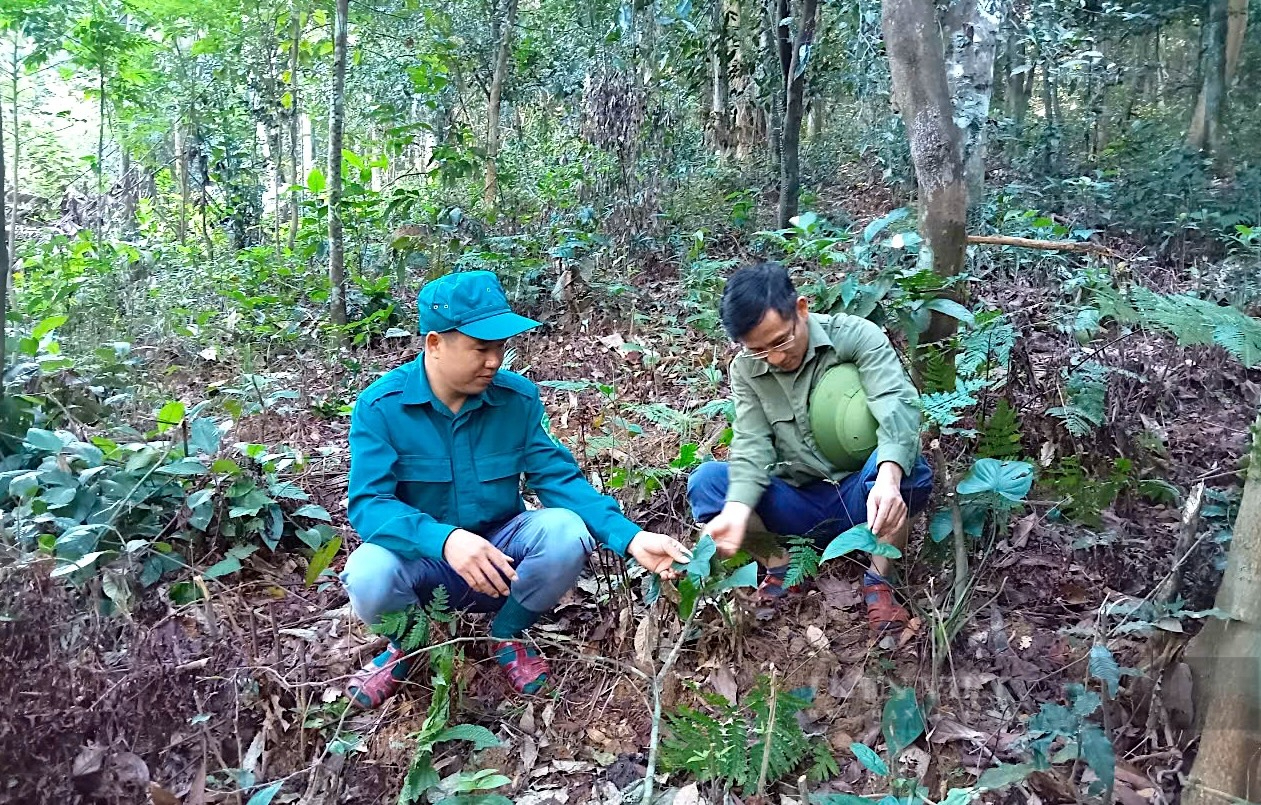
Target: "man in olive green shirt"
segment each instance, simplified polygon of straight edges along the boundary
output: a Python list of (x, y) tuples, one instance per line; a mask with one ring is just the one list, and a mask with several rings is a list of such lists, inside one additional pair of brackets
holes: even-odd
[[(918, 396), (887, 336), (877, 325), (856, 316), (811, 314), (807, 298), (799, 296), (785, 268), (777, 263), (762, 263), (741, 268), (729, 278), (721, 303), (721, 318), (728, 335), (745, 348), (731, 363), (730, 377), (735, 406), (734, 434), (727, 461), (702, 464), (688, 481), (692, 513), (726, 556), (742, 546), (751, 521), (775, 534), (811, 536), (821, 547), (837, 535), (864, 521), (882, 541), (904, 548), (910, 516), (926, 507), (932, 484), (932, 470), (920, 455)], [(821, 454), (811, 432), (808, 405), (812, 390), (827, 371), (841, 363), (855, 363), (872, 414), (877, 423), (877, 447), (859, 472), (839, 470)], [(875, 555), (864, 577), (863, 591), (873, 632), (900, 631), (910, 619), (906, 610), (896, 602), (886, 577), (890, 560)], [(784, 596), (785, 553), (765, 558), (767, 572), (759, 590), (764, 599)]]

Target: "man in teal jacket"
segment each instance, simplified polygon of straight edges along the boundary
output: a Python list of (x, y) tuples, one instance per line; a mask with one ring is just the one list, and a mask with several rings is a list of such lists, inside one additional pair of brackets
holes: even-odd
[[(506, 339), (539, 325), (512, 312), (497, 278), (488, 271), (455, 273), (426, 284), (419, 297), (419, 327), (425, 341), (421, 357), (384, 375), (360, 395), (352, 413), (350, 437), (349, 520), (364, 541), (350, 556), (341, 577), (357, 616), (372, 625), (384, 614), (427, 602), (439, 586), (445, 587), (452, 609), (497, 613), (489, 627), (496, 657), (515, 691), (533, 694), (546, 683), (547, 662), (520, 640), (524, 631), (554, 606), (577, 579), (597, 541), (621, 555), (629, 555), (650, 571), (671, 576), (671, 563), (689, 561), (687, 549), (669, 536), (645, 531), (624, 516), (613, 498), (595, 492), (568, 451), (554, 442), (542, 425), (544, 409), (536, 386), (522, 376), (501, 370)], [(393, 644), (351, 679), (349, 694), (360, 706), (375, 707), (395, 692), (409, 670), (400, 650)], [(521, 494), (522, 476), (546, 508), (527, 512)]]

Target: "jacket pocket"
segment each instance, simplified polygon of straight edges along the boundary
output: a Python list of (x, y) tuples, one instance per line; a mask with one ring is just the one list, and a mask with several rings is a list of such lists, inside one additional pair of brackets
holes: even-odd
[(478, 480), (482, 482), (499, 481), (510, 478), (518, 478), (524, 470), (524, 457), (521, 451), (510, 451), (479, 456), (475, 458), (475, 471)]
[(451, 482), (453, 478), (450, 462), (447, 458), (400, 455), (396, 461), (395, 468), (395, 476), (401, 482), (438, 483)]

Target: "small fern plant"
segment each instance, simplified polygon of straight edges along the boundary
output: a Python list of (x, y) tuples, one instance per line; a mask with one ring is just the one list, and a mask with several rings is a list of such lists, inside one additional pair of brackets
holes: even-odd
[(402, 610), (382, 615), (376, 624), (371, 627), (372, 632), (385, 636), (407, 655), (430, 643), (432, 623), (450, 623), (454, 617), (448, 607), (449, 597), (445, 587), (440, 585), (434, 591), (429, 602), (423, 607), (414, 605)]
[(824, 738), (806, 736), (796, 717), (799, 711), (810, 706), (815, 693), (809, 688), (774, 692), (769, 677), (763, 676), (739, 704), (732, 704), (722, 696), (700, 693), (706, 706), (695, 708), (683, 706), (665, 715), (665, 724), (668, 734), (660, 749), (664, 769), (688, 772), (701, 782), (715, 781), (753, 793), (760, 779), (768, 785), (788, 777), (804, 765), (809, 778), (815, 782), (839, 775), (839, 768)]
[(817, 576), (820, 567), (821, 555), (817, 550), (813, 539), (809, 537), (795, 536), (789, 538), (789, 564), (784, 579), (784, 587), (793, 587), (808, 579)]

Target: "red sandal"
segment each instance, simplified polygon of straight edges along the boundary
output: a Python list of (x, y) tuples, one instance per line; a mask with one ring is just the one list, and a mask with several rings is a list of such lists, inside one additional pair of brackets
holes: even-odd
[(550, 670), (548, 662), (535, 651), (520, 641), (511, 640), (497, 642), (494, 647), (494, 653), (512, 688), (519, 694), (533, 695), (539, 692), (547, 683)]
[(874, 577), (869, 573), (864, 576), (862, 592), (866, 605), (869, 627), (874, 636), (878, 637), (888, 633), (900, 632), (909, 624), (910, 618), (908, 611), (895, 600), (892, 588), (884, 578)]
[(347, 686), (347, 695), (354, 704), (364, 709), (374, 709), (396, 693), (411, 669), (409, 665), (403, 658), (404, 654), (400, 649), (391, 645), (388, 649), (375, 657), (363, 668), (352, 676)]

